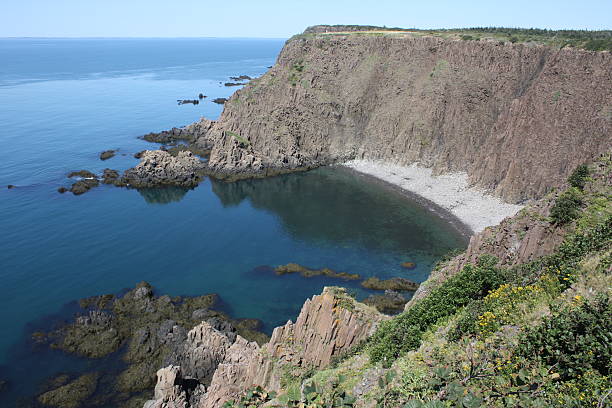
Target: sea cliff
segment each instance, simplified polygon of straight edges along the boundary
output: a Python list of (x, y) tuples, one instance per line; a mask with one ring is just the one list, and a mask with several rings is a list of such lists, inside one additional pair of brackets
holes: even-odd
[(228, 179), (264, 176), (357, 159), (371, 160), (403, 165), (417, 164), (440, 173), (466, 172), (471, 185), (488, 190), (509, 202), (519, 202), (540, 197), (560, 185), (577, 165), (609, 150), (612, 130), (612, 58), (609, 53), (489, 40), (471, 41), (430, 36), (418, 33), (392, 31), (387, 33), (310, 33), (293, 37), (286, 43), (275, 65), (263, 76), (253, 80), (229, 99), (219, 121), (204, 120), (180, 130), (183, 138), (187, 135), (203, 148), (212, 148), (208, 165), (209, 174)]

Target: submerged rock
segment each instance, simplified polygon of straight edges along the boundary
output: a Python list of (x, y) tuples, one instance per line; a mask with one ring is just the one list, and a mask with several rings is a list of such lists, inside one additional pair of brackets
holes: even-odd
[(375, 308), (382, 313), (389, 314), (396, 314), (402, 312), (406, 303), (409, 302), (399, 293), (391, 290), (387, 290), (381, 295), (371, 295), (362, 302)]
[[(79, 301), (80, 311), (72, 321), (48, 333), (37, 332), (37, 343), (84, 357), (100, 359), (116, 359), (124, 362), (120, 365), (110, 365), (121, 371), (111, 373), (99, 372), (110, 383), (99, 397), (110, 406), (117, 406), (112, 395), (117, 389), (121, 394), (122, 401), (153, 388), (156, 380), (156, 371), (163, 366), (181, 364), (185, 376), (201, 379), (194, 384), (208, 384), (216, 367), (223, 358), (225, 349), (235, 340), (238, 333), (252, 340), (267, 342), (267, 336), (256, 331), (257, 322), (249, 320), (233, 320), (221, 312), (211, 309), (217, 300), (217, 295), (207, 295), (196, 297), (183, 297), (155, 296), (149, 283), (143, 282), (122, 296), (108, 295), (89, 297)], [(48, 401), (59, 401), (58, 390), (69, 391), (67, 381), (61, 382), (56, 381), (51, 388), (55, 391), (50, 395), (48, 391), (39, 397)]]
[(332, 278), (337, 278), (347, 280), (356, 280), (360, 279), (360, 274), (352, 274), (344, 272), (337, 272), (332, 270), (328, 268), (324, 268), (316, 270), (310, 269), (295, 263), (289, 263), (289, 264), (276, 267), (274, 270), (277, 275), (282, 275), (287, 274), (298, 273), (303, 277), (326, 276)]
[(0, 379), (0, 393), (1, 393), (7, 390), (9, 385), (8, 381), (6, 380)]
[(396, 277), (390, 279), (382, 280), (375, 277), (371, 277), (361, 282), (361, 286), (368, 289), (377, 290), (407, 291), (415, 291), (419, 288), (419, 284), (404, 278)]
[(184, 128), (173, 128), (169, 130), (156, 133), (155, 132), (147, 134), (141, 137), (145, 141), (156, 143), (171, 143), (179, 141), (185, 141), (190, 142), (195, 141), (196, 137), (192, 131)]
[(238, 86), (242, 86), (246, 84), (244, 83), (228, 82), (227, 81), (224, 85), (224, 86), (229, 87)]
[(164, 149), (169, 153), (174, 156), (178, 156), (178, 153), (182, 151), (188, 151), (192, 153), (201, 157), (209, 157), (211, 150), (209, 149), (203, 149), (194, 144), (187, 145), (179, 144), (181, 145), (174, 146), (170, 148)]
[(6, 187), (9, 189), (11, 189), (15, 188), (15, 185), (10, 184)]
[(38, 401), (43, 404), (48, 406), (62, 408), (74, 408), (81, 407), (88, 397), (89, 397), (95, 392), (99, 375), (96, 373), (82, 375), (82, 376), (71, 382), (53, 390), (45, 392), (38, 397)]
[(116, 152), (116, 150), (108, 150), (101, 152), (99, 158), (104, 161), (109, 159), (115, 156)]
[(241, 75), (239, 76), (230, 76), (229, 78), (234, 81), (238, 81), (249, 80), (253, 79), (250, 76), (246, 75)]
[(95, 174), (87, 170), (78, 170), (80, 171), (76, 171), (70, 172), (67, 176), (68, 178), (79, 177), (89, 179), (96, 178)]
[(416, 263), (412, 262), (404, 262), (400, 265), (404, 268), (411, 270), (415, 268), (416, 268)]
[(95, 179), (83, 179), (76, 182), (71, 186), (70, 191), (75, 195), (79, 195), (83, 194), (87, 192), (92, 188), (99, 186), (99, 180)]

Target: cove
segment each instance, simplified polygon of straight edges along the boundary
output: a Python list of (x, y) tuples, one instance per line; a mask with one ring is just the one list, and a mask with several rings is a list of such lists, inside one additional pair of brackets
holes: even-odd
[[(218, 84), (230, 75), (245, 74), (256, 76), (272, 64), (282, 40), (0, 40), (0, 54), (7, 63), (0, 72), (0, 122), (4, 123), (3, 149), (0, 153), (0, 210), (3, 222), (0, 240), (0, 378), (10, 380), (11, 388), (0, 397), (11, 399), (35, 390), (44, 378), (63, 372), (83, 372), (92, 363), (54, 352), (33, 349), (27, 339), (40, 327), (71, 316), (76, 299), (107, 293), (117, 293), (144, 280), (152, 284), (159, 294), (181, 295), (219, 294), (224, 308), (231, 316), (261, 319), (265, 331), (296, 317), (304, 300), (330, 285), (348, 286), (359, 299), (371, 294), (354, 283), (319, 277), (305, 279), (296, 275), (275, 276), (269, 268), (289, 263), (383, 278), (401, 276), (420, 283), (427, 278), (434, 263), (449, 250), (466, 247), (466, 239), (455, 227), (423, 205), (394, 190), (340, 168), (327, 168), (270, 178), (227, 183), (207, 179), (194, 190), (177, 189), (127, 190), (103, 185), (82, 196), (58, 195), (56, 188), (66, 183), (66, 173), (82, 168), (98, 172), (106, 167), (122, 170), (138, 162), (131, 156), (139, 150), (157, 147), (136, 138), (146, 133), (192, 122), (201, 116), (215, 118), (223, 107), (207, 102), (196, 106), (176, 106), (176, 98), (193, 97), (202, 91), (210, 97), (226, 97), (233, 91)], [(97, 154), (105, 149), (120, 149), (116, 157), (102, 163)], [(402, 269), (401, 262), (415, 262), (413, 270)], [(46, 65), (36, 64), (41, 56), (52, 62)], [(159, 55), (167, 55), (161, 64)]]

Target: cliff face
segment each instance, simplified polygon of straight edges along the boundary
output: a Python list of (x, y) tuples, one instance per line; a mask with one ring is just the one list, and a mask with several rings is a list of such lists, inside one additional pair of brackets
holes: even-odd
[(407, 33), (345, 35), (309, 34), (288, 41), (271, 70), (234, 94), (217, 122), (204, 121), (191, 128), (201, 146), (213, 147), (208, 166), (213, 174), (232, 178), (259, 176), (353, 159), (371, 159), (403, 164), (417, 163), (434, 169), (437, 173), (467, 171), (471, 184), (489, 189), (506, 200), (515, 202), (540, 196), (561, 183), (575, 166), (610, 148), (612, 141), (612, 57), (608, 53), (484, 41), (447, 40)]

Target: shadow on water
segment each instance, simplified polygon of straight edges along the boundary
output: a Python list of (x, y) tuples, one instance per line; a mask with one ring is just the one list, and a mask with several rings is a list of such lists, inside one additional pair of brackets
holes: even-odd
[(467, 240), (446, 221), (433, 214), (420, 203), (407, 199), (405, 195), (377, 183), (365, 182), (349, 170), (341, 168), (322, 168), (303, 173), (296, 173), (270, 178), (246, 180), (230, 183), (211, 179), (212, 189), (224, 207), (237, 206), (247, 199), (255, 208), (271, 212), (279, 217), (285, 229), (295, 238), (321, 242), (333, 242), (340, 245), (351, 242), (373, 250), (403, 249), (408, 248), (429, 253), (434, 256), (440, 256), (455, 248), (466, 246)]
[(190, 189), (181, 187), (167, 186), (169, 187), (158, 188), (136, 189), (148, 204), (167, 204), (181, 201), (185, 196)]

